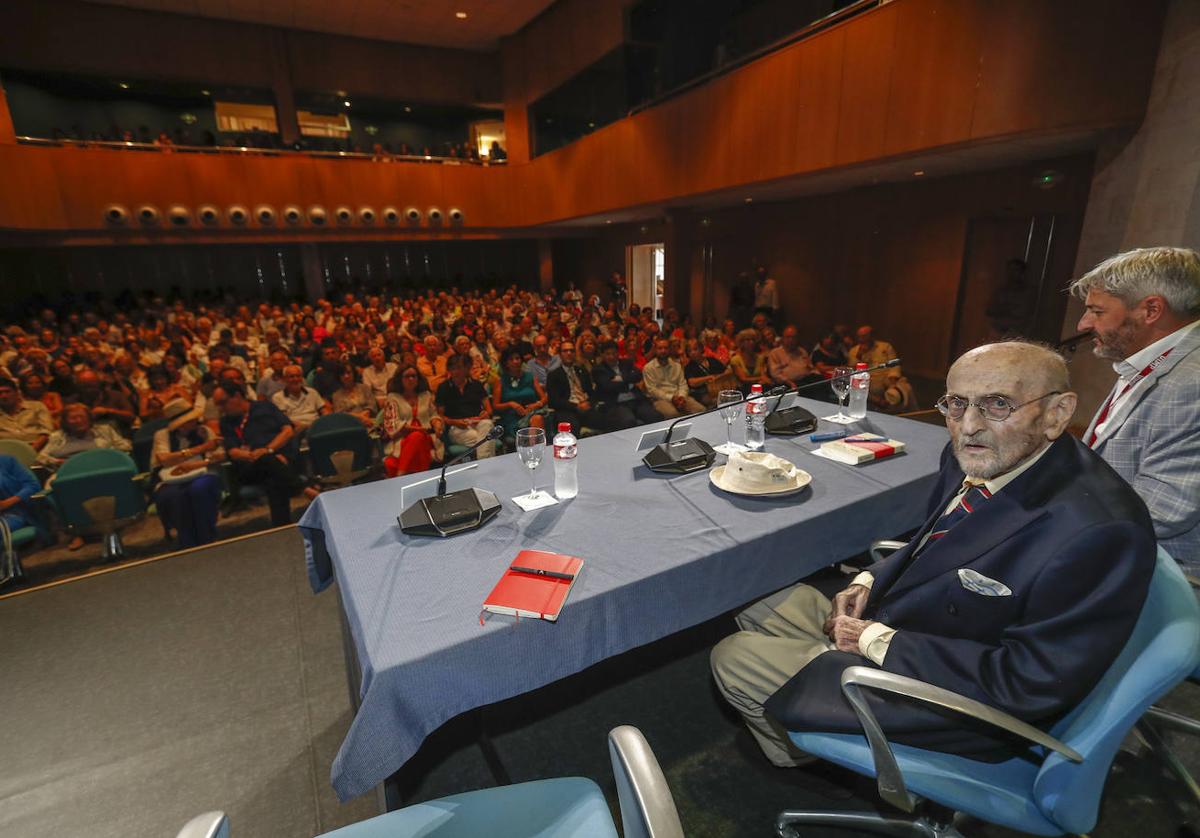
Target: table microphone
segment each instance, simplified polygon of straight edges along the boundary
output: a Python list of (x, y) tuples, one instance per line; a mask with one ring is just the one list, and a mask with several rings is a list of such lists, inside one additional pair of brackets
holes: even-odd
[[(779, 411), (778, 406), (782, 401), (782, 397), (768, 413), (765, 422), (765, 431), (770, 434), (780, 436), (794, 436), (810, 433), (817, 427), (817, 417), (806, 409), (797, 404)], [(847, 378), (860, 372), (868, 373), (881, 369), (898, 366), (901, 360), (897, 358), (864, 370), (856, 370), (849, 374), (835, 378)], [(833, 379), (821, 379), (799, 385), (787, 392), (795, 393), (818, 386), (828, 385)]]
[(671, 435), (676, 425), (685, 420), (709, 414), (725, 408), (733, 407), (747, 402), (753, 399), (781, 397), (786, 393), (787, 389), (783, 384), (769, 391), (744, 397), (738, 401), (728, 402), (706, 410), (678, 417), (668, 427), (664, 441), (647, 452), (643, 458), (643, 463), (652, 471), (678, 474), (687, 473), (711, 466), (715, 458), (716, 453), (712, 446), (703, 440), (692, 437), (672, 443)]
[(503, 435), (503, 426), (495, 425), (485, 437), (457, 456), (450, 459), (443, 465), (435, 496), (419, 500), (402, 512), (398, 519), (402, 531), (411, 535), (444, 537), (479, 528), (497, 515), (502, 505), (494, 493), (474, 487), (447, 493), (446, 471), (448, 467), (463, 460), (485, 444), (491, 444)]

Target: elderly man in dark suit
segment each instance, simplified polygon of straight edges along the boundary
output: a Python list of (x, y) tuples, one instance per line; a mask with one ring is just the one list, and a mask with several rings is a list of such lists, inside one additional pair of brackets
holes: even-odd
[[(1156, 546), (1147, 509), (1130, 487), (1087, 447), (1064, 433), (1076, 405), (1062, 358), (1043, 346), (1009, 341), (966, 352), (949, 370), (946, 395), (939, 402), (951, 435), (926, 522), (908, 545), (860, 575), (831, 601), (804, 584), (753, 605), (737, 617), (741, 631), (720, 642), (711, 655), (714, 675), (727, 700), (741, 712), (770, 761), (786, 767), (805, 760), (785, 736), (784, 729), (860, 733), (858, 719), (840, 691), (839, 676), (848, 665), (874, 666), (949, 689), (1041, 726), (1051, 725), (1088, 693), (1126, 642), (1139, 614), (1153, 569)], [(1007, 744), (940, 714), (900, 700), (871, 696), (880, 723), (895, 741), (990, 759), (1012, 755)]]

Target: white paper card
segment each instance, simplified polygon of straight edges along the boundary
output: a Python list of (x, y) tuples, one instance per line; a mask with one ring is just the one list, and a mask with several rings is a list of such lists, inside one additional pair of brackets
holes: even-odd
[[(401, 487), (401, 508), (407, 509), (414, 503), (422, 499), (436, 496), (440, 472), (432, 477)], [(447, 493), (470, 487), (470, 483), (468, 477), (462, 474), (478, 467), (478, 463), (472, 462), (446, 472)]]
[(524, 495), (513, 497), (512, 501), (518, 505), (523, 511), (530, 511), (558, 504), (559, 502), (554, 496), (544, 491), (538, 491), (537, 495), (533, 496), (528, 495)]
[[(651, 449), (665, 441), (668, 427), (642, 432), (636, 447), (637, 452)], [(679, 441), (687, 438), (690, 432), (691, 422), (685, 422), (676, 426), (671, 434), (672, 442)]]

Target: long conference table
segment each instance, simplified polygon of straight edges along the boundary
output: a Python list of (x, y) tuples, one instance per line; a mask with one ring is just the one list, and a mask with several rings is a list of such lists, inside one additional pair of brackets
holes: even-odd
[[(868, 548), (872, 541), (912, 530), (921, 523), (948, 433), (941, 427), (870, 412), (866, 427), (906, 443), (905, 453), (859, 467), (815, 457), (808, 437), (767, 437), (766, 450), (790, 460), (813, 476), (811, 484), (798, 494), (776, 499), (737, 497), (714, 487), (706, 470), (684, 475), (654, 474), (643, 465), (636, 445), (645, 427), (580, 440), (578, 458), (579, 496), (533, 512), (524, 512), (509, 499), (529, 492), (529, 474), (514, 454), (487, 459), (459, 477), (496, 493), (504, 505), (498, 516), (481, 529), (445, 539), (413, 537), (400, 532), (401, 488), (430, 476), (424, 473), (322, 493), (300, 519), (312, 587), (318, 593), (336, 579), (358, 673), (358, 710), (331, 770), (332, 787), (343, 802), (373, 789), (399, 769), (437, 727), (457, 715), (541, 687), (602, 660), (711, 619)], [(573, 554), (585, 561), (558, 622), (490, 615), (481, 625), (481, 603), (518, 552), (525, 548)], [(691, 433), (714, 444), (725, 441), (724, 420), (713, 414), (695, 418)], [(547, 455), (537, 473), (538, 488), (553, 490), (553, 459)], [(802, 399), (798, 402), (819, 416), (832, 412), (830, 404)], [(821, 421), (821, 431), (838, 427)]]

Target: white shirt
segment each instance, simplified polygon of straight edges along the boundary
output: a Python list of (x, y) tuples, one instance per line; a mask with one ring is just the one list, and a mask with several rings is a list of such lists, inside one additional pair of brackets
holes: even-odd
[[(878, 621), (866, 627), (860, 636), (858, 645), (860, 653), (882, 667), (892, 638), (898, 630)], [(1037, 453), (1009, 471), (983, 482), (983, 487), (993, 496), (1026, 470), (1033, 466), (1051, 446), (1047, 443)], [(961, 499), (972, 486), (980, 484), (965, 479), (963, 485), (945, 507), (942, 514), (946, 514), (956, 507)], [(873, 585), (874, 577), (869, 571), (862, 571), (852, 580), (851, 584), (859, 584), (869, 588)], [(928, 532), (917, 547), (917, 552), (921, 549), (929, 537)]]
[(1146, 377), (1137, 380), (1135, 384), (1126, 391), (1122, 392), (1128, 383), (1136, 379), (1139, 374), (1162, 354), (1175, 347), (1196, 328), (1200, 325), (1199, 319), (1178, 329), (1123, 360), (1112, 364), (1119, 377), (1109, 398), (1113, 398), (1105, 421), (1096, 425), (1094, 432), (1097, 438), (1105, 436), (1107, 432), (1120, 427), (1127, 417), (1136, 394), (1146, 386)]

